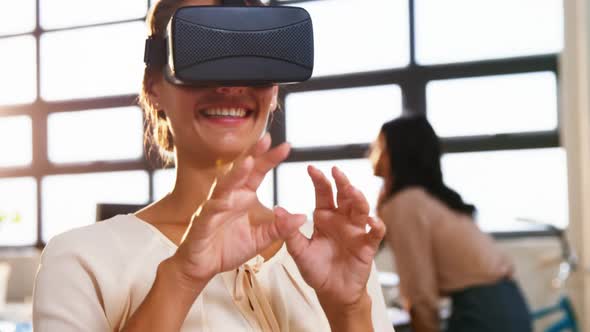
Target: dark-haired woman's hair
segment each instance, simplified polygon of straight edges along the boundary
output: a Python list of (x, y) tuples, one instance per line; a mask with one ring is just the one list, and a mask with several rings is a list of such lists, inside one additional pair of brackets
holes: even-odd
[(465, 203), (459, 194), (444, 184), (440, 162), (441, 152), (440, 141), (433, 129), (425, 117), (413, 115), (414, 116), (403, 116), (385, 123), (380, 130), (386, 141), (386, 150), (390, 158), (391, 172), (393, 179), (393, 185), (387, 197), (392, 197), (403, 190), (410, 187), (420, 187), (441, 201), (451, 209), (472, 216), (475, 212), (475, 206)]

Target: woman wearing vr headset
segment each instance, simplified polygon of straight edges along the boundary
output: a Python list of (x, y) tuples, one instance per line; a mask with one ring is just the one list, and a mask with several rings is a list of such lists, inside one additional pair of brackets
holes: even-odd
[(464, 202), (460, 195), (444, 184), (440, 164), (440, 141), (425, 116), (403, 116), (384, 124), (370, 154), (376, 175), (384, 178), (384, 185), (378, 204), (379, 215), (388, 227), (386, 241), (394, 251), (397, 270), (400, 277), (400, 290), (407, 308), (411, 315), (412, 327), (414, 332), (431, 332), (440, 331), (439, 300), (440, 295), (449, 296), (452, 300), (452, 313), (448, 321), (447, 332), (467, 332), (476, 331), (499, 332), (528, 332), (532, 330), (528, 308), (517, 284), (512, 280), (513, 266), (509, 258), (498, 250), (490, 237), (480, 231), (474, 221), (475, 207)]
[[(268, 209), (258, 202), (256, 191), (266, 173), (286, 158), (289, 152), (289, 144), (282, 144), (272, 149), (269, 135), (264, 133), (269, 117), (277, 107), (278, 85), (246, 86), (180, 86), (165, 78), (163, 64), (146, 66), (140, 101), (149, 124), (148, 135), (165, 154), (173, 155), (176, 166), (176, 181), (173, 189), (167, 196), (135, 214), (123, 215), (56, 236), (47, 244), (35, 286), (33, 319), (35, 332), (56, 331), (273, 331), (394, 331), (385, 311), (384, 303), (373, 265), (373, 259), (385, 231), (383, 223), (369, 216), (369, 205), (360, 191), (352, 186), (344, 174), (336, 168), (331, 171), (337, 185), (336, 201), (328, 178), (313, 166), (307, 169), (316, 193), (313, 234), (305, 234), (305, 216), (290, 213), (281, 208)], [(164, 37), (168, 22), (179, 7), (221, 4), (211, 0), (162, 0), (156, 3), (148, 18), (148, 24), (152, 37)]]

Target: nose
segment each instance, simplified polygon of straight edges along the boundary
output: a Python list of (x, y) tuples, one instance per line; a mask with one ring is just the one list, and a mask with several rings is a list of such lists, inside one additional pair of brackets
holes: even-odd
[(242, 95), (246, 93), (246, 91), (247, 87), (241, 86), (222, 86), (216, 88), (217, 93), (228, 95)]

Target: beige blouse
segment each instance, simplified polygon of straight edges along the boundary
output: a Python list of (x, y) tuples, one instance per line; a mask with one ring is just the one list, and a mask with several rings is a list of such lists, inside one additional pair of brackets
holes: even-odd
[[(173, 254), (178, 247), (153, 226), (130, 214), (117, 216), (108, 220), (59, 235), (52, 239), (44, 250), (34, 289), (33, 310), (33, 323), (35, 332), (119, 331), (142, 302), (153, 284), (159, 263)], [(181, 331), (330, 331), (330, 327), (313, 289), (304, 282), (293, 260), (283, 246), (272, 258), (265, 262), (261, 256), (257, 256), (236, 270), (219, 274), (210, 281), (192, 306)], [(379, 283), (374, 268), (367, 287), (372, 301), (372, 314), (375, 331), (393, 331), (392, 324), (388, 320)], [(305, 230), (312, 230), (308, 223)]]
[(511, 276), (513, 272), (513, 266), (509, 258), (498, 250), (490, 237), (480, 231), (471, 217), (454, 211), (422, 189), (410, 188), (402, 191), (386, 202), (381, 211), (381, 215), (388, 228), (386, 238), (394, 253), (397, 271), (400, 278), (400, 291), (417, 317), (429, 327), (429, 331), (439, 331), (439, 313), (438, 309), (439, 295), (443, 295), (472, 286), (492, 283), (504, 277)]

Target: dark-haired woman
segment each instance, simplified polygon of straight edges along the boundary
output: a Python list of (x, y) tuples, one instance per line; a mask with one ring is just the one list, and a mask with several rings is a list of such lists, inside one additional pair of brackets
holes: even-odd
[(459, 194), (446, 186), (443, 180), (440, 163), (440, 142), (433, 129), (424, 116), (411, 116), (399, 118), (384, 124), (379, 135), (372, 148), (370, 157), (376, 175), (384, 178), (384, 185), (378, 206), (378, 213), (387, 226), (386, 241), (395, 253), (396, 267), (400, 277), (400, 289), (412, 319), (412, 325), (415, 332), (440, 331), (439, 296), (450, 296), (452, 300), (452, 314), (448, 322), (448, 332), (485, 332), (523, 332), (532, 331), (528, 308), (518, 287), (512, 279), (513, 266), (510, 260), (496, 248), (491, 238), (480, 231), (474, 222), (475, 207), (464, 202)]

